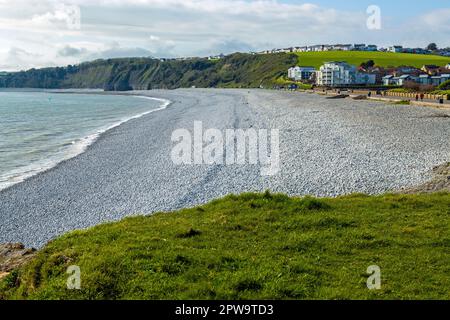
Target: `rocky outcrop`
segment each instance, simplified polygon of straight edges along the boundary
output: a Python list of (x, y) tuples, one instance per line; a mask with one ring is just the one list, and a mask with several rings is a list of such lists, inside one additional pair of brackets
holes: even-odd
[(0, 244), (0, 279), (7, 275), (13, 270), (18, 268), (24, 264), (29, 261), (35, 256), (36, 250), (34, 249), (27, 249), (23, 244), (15, 243), (17, 244), (9, 243), (7, 244)]

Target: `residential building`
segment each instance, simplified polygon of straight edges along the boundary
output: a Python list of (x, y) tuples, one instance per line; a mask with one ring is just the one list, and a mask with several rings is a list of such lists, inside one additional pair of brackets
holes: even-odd
[(223, 54), (218, 54), (220, 55), (213, 56), (209, 56), (208, 59), (209, 60), (219, 60), (224, 58), (226, 56)]
[(296, 47), (294, 48), (294, 52), (306, 52), (308, 51), (308, 47), (306, 46), (302, 46), (304, 47)]
[(442, 74), (441, 77), (441, 83), (443, 83), (450, 80), (450, 74)]
[(350, 44), (337, 44), (333, 46), (333, 50), (344, 51), (348, 51), (352, 50), (353, 46)]
[(317, 52), (324, 51), (324, 49), (325, 45), (313, 45), (308, 47), (308, 51), (313, 52)]
[(364, 85), (375, 85), (377, 82), (377, 73), (358, 72), (356, 66), (351, 65), (345, 62), (338, 61), (336, 62), (328, 62), (321, 66), (320, 70), (316, 72), (316, 84), (322, 86), (334, 87), (339, 86)]
[(422, 85), (429, 85), (431, 84), (431, 80), (429, 75), (427, 74), (424, 74), (420, 75), (418, 79), (418, 83)]
[(293, 52), (294, 48), (290, 47), (292, 48), (273, 49), (272, 52), (273, 53), (289, 53)]
[(414, 48), (413, 51), (413, 53), (418, 54), (429, 54), (430, 52), (429, 50), (421, 48)]
[(406, 82), (413, 81), (417, 80), (417, 78), (410, 75), (404, 75), (396, 77), (391, 75), (390, 75), (383, 77), (383, 84), (385, 85), (389, 85), (402, 86), (406, 84)]
[(394, 76), (392, 75), (387, 75), (382, 78), (383, 85), (387, 86), (392, 85), (394, 85)]
[(378, 46), (376, 45), (367, 45), (366, 47), (366, 44), (357, 44), (353, 45), (353, 50), (356, 51), (369, 51), (373, 52), (378, 51)]
[(357, 51), (366, 51), (366, 45), (364, 44), (355, 44), (353, 47), (354, 50)]
[(441, 84), (449, 80), (450, 80), (450, 74), (443, 74), (445, 75), (433, 76), (431, 78), (431, 85), (435, 86), (439, 86)]
[(441, 75), (431, 76), (427, 74), (423, 74), (418, 76), (414, 76), (407, 74), (400, 76), (396, 77), (392, 75), (388, 75), (383, 78), (383, 85), (389, 85), (404, 86), (408, 82), (414, 82), (418, 83), (422, 85), (430, 85), (437, 86), (441, 84), (450, 79), (450, 74), (445, 74)]
[(406, 74), (401, 76), (396, 79), (396, 85), (400, 86), (404, 86), (406, 83), (407, 82), (417, 82), (418, 78), (416, 77), (411, 76), (411, 75)]
[(392, 46), (388, 48), (388, 51), (391, 52), (395, 53), (399, 53), (403, 52), (403, 47), (401, 46), (395, 45), (397, 46)]
[(288, 78), (293, 80), (298, 81), (310, 80), (312, 76), (316, 73), (316, 71), (314, 67), (304, 66), (295, 66), (297, 67), (290, 68), (288, 71)]
[(439, 66), (433, 65), (425, 65), (420, 69), (424, 72), (430, 75), (436, 75), (439, 71)]
[(328, 62), (323, 65), (317, 73), (316, 83), (321, 86), (329, 86), (350, 85), (355, 83), (357, 70), (355, 66), (350, 65), (345, 62)]

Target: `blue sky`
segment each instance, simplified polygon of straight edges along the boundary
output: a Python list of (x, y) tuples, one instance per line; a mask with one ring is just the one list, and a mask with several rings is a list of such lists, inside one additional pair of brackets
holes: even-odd
[[(94, 59), (133, 56), (174, 57), (189, 56), (204, 56), (222, 53), (243, 52), (292, 46), (341, 43), (362, 43), (386, 46), (397, 44), (414, 47), (423, 47), (434, 41), (441, 47), (450, 47), (450, 1), (436, 0), (418, 1), (396, 0), (326, 0), (308, 1), (286, 0), (90, 0), (0, 0), (0, 70), (12, 71), (31, 68), (72, 64)], [(367, 27), (368, 15), (366, 11), (369, 5), (377, 5), (381, 11), (381, 30), (372, 30)]]
[[(427, 11), (434, 9), (449, 8), (450, 4), (449, 0), (434, 0), (430, 1), (424, 0), (319, 0), (310, 2), (326, 7), (330, 7), (343, 10), (354, 11), (358, 11), (365, 10), (370, 5), (377, 5), (381, 7), (383, 11), (402, 19), (415, 16)], [(305, 3), (305, 1), (291, 0), (285, 0), (280, 2), (294, 4)]]

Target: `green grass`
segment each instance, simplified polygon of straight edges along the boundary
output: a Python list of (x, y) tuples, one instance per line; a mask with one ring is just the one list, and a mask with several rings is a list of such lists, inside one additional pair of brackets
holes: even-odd
[(274, 84), (277, 85), (282, 86), (297, 85), (298, 90), (299, 89), (306, 90), (312, 89), (312, 86), (313, 85), (300, 82), (298, 82), (286, 79), (285, 75), (280, 77), (274, 80)]
[(395, 89), (390, 89), (389, 92), (398, 93), (411, 93), (415, 91), (413, 89), (403, 88), (393, 88)]
[[(230, 196), (201, 207), (167, 214), (129, 218), (122, 221), (68, 234), (48, 244), (31, 263), (14, 272), (0, 283), (0, 299), (258, 299), (450, 299), (450, 194), (414, 195), (387, 195), (374, 197), (355, 195), (333, 199), (294, 198), (266, 193)], [(67, 291), (65, 270), (71, 265), (81, 266), (82, 286), (81, 291)], [(367, 277), (366, 270), (370, 265), (378, 265), (382, 272), (382, 290), (371, 291), (366, 288)]]
[(348, 51), (330, 51), (326, 52), (315, 52), (295, 53), (299, 58), (299, 65), (306, 66), (312, 66), (318, 68), (325, 62), (330, 61), (345, 61), (353, 65), (359, 66), (361, 63), (370, 60), (374, 60), (376, 65), (384, 67), (394, 66), (395, 67), (403, 65), (410, 66), (419, 67), (419, 68), (426, 64), (435, 64), (441, 66), (443, 66), (450, 62), (450, 58), (441, 56), (398, 53), (372, 52)]
[(444, 95), (444, 96), (446, 95), (450, 97), (450, 90), (437, 90), (430, 93), (438, 95)]
[(393, 103), (396, 105), (409, 105), (412, 103), (408, 100), (402, 100), (397, 102)]

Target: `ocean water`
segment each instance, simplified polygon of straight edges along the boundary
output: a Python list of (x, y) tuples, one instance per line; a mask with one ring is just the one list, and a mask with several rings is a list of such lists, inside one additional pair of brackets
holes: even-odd
[(164, 100), (135, 96), (113, 96), (89, 94), (79, 94), (20, 91), (16, 92), (0, 91), (0, 190), (4, 189), (22, 181), (38, 173), (53, 167), (60, 162), (71, 158), (81, 153), (98, 138), (100, 134), (131, 119), (166, 108), (169, 102)]

